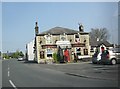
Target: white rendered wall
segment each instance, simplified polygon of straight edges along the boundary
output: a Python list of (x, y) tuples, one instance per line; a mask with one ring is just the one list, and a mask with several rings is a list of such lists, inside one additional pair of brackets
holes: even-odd
[(34, 45), (34, 40), (32, 41), (31, 42), (27, 44), (27, 51), (28, 61), (34, 61), (34, 52), (33, 54), (34, 50), (34, 47), (33, 49)]

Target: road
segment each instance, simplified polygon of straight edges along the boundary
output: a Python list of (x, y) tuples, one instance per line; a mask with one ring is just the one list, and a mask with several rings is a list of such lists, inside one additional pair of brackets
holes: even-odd
[[(91, 78), (87, 77), (75, 76), (71, 74), (68, 74), (68, 73), (71, 68), (67, 69), (68, 71), (65, 71), (65, 68), (62, 68), (64, 64), (62, 65), (57, 64), (59, 65), (50, 64), (52, 65), (45, 64), (27, 63), (23, 61), (17, 61), (16, 59), (13, 59), (9, 60), (5, 60), (1, 63), (3, 64), (2, 69), (2, 79), (3, 77), (2, 86), (5, 87), (14, 87), (15, 89), (19, 89), (19, 87), (117, 87), (118, 85), (118, 81), (113, 79), (111, 82), (109, 79)], [(81, 70), (83, 65), (87, 67), (87, 65), (92, 68), (94, 66), (90, 64), (79, 64), (79, 68), (80, 66)], [(69, 66), (73, 66), (78, 65), (78, 64), (68, 64)], [(61, 67), (61, 68), (56, 67), (58, 66)]]

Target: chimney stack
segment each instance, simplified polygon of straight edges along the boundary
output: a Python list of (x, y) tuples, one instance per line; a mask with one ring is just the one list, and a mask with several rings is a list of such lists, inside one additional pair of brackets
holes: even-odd
[(79, 24), (79, 30), (80, 32), (84, 32), (84, 28), (82, 24)]
[(38, 22), (35, 22), (35, 34), (36, 36), (39, 32), (38, 29), (39, 31)]

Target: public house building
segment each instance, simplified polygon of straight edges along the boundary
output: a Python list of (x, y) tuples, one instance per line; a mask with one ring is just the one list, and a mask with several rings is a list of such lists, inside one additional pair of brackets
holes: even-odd
[(53, 54), (58, 52), (58, 48), (60, 47), (61, 48), (63, 53), (66, 48), (69, 50), (69, 54), (70, 62), (72, 62), (75, 58), (74, 54), (76, 54), (78, 56), (90, 55), (90, 49), (89, 38), (89, 34), (88, 32), (84, 32), (84, 28), (82, 24), (79, 24), (79, 30), (77, 31), (78, 30), (74, 30), (67, 28), (59, 27), (55, 27), (47, 31), (39, 33), (39, 29), (37, 21), (35, 24), (35, 40), (34, 49), (35, 59), (37, 62), (38, 63), (45, 62), (51, 60), (53, 60)]

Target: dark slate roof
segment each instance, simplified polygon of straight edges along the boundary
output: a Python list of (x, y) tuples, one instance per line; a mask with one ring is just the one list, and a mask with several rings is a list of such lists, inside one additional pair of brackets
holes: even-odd
[(50, 33), (51, 34), (57, 34), (55, 35), (60, 34), (64, 34), (62, 33), (70, 34), (74, 34), (78, 33), (83, 34), (89, 34), (85, 32), (80, 32), (76, 30), (66, 28), (60, 27), (53, 27), (55, 28), (51, 28), (50, 30), (43, 32), (37, 35), (42, 35)]
[(96, 40), (92, 41), (90, 39), (90, 44), (91, 46), (95, 46), (95, 47), (99, 46), (103, 44), (108, 47), (112, 47), (115, 46), (107, 41), (94, 41)]
[(108, 47), (113, 47), (114, 45), (109, 43), (108, 41), (101, 41), (98, 43), (98, 47), (99, 46), (103, 44)]

